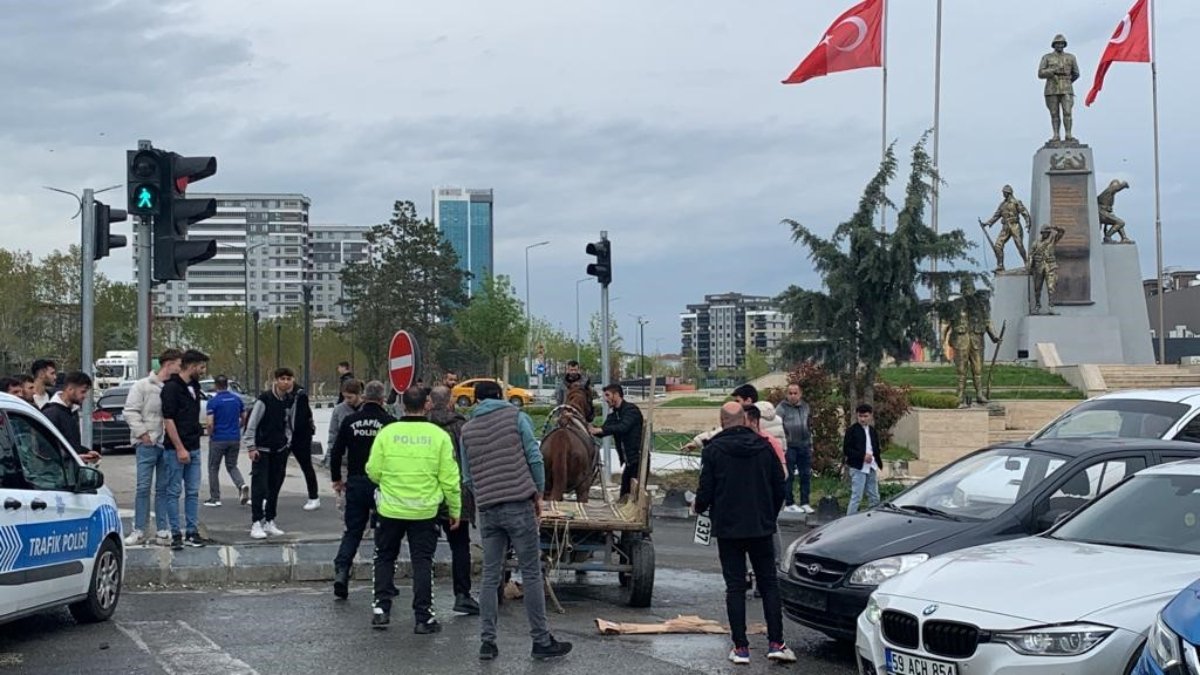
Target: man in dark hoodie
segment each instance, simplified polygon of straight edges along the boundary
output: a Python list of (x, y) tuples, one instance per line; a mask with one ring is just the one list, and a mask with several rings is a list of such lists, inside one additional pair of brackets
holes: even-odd
[[(181, 550), (183, 546), (202, 547), (207, 543), (199, 534), (199, 494), (202, 477), (201, 454), (202, 427), (201, 422), (201, 402), (203, 395), (199, 382), (205, 373), (209, 357), (200, 351), (189, 349), (182, 354), (180, 371), (172, 375), (163, 385), (160, 395), (165, 438), (167, 471), (166, 494), (167, 521), (172, 533), (172, 549)], [(179, 505), (181, 485), (183, 489), (186, 535), (180, 530)]]
[[(375, 506), (374, 497), (377, 487), (367, 476), (365, 469), (375, 439), (381, 429), (397, 419), (384, 409), (385, 385), (377, 380), (365, 384), (362, 406), (343, 420), (330, 451), (331, 460), (330, 465), (334, 491), (345, 495), (344, 521), (345, 527), (340, 546), (334, 562), (335, 569), (334, 594), (339, 599), (347, 598), (350, 569)], [(343, 455), (347, 460), (347, 475), (344, 481), (342, 474)]]
[(339, 392), (336, 404), (342, 403), (344, 399), (344, 388), (347, 382), (356, 379), (351, 369), (351, 364), (347, 361), (342, 361), (337, 364), (336, 368), (338, 375), (338, 390)]
[(749, 644), (746, 633), (745, 595), (748, 588), (746, 562), (748, 556), (761, 593), (769, 643), (767, 658), (772, 661), (794, 662), (797, 658), (783, 640), (782, 609), (774, 562), (774, 535), (777, 529), (777, 517), (784, 499), (784, 479), (777, 456), (768, 441), (747, 425), (745, 411), (740, 403), (728, 402), (721, 409), (722, 432), (713, 437), (703, 451), (701, 475), (694, 505), (695, 513), (711, 512), (712, 533), (718, 540), (718, 551), (726, 587), (726, 604), (733, 642), (728, 658), (735, 664), (748, 664), (750, 660)]
[[(455, 597), (454, 612), (467, 615), (477, 615), (481, 612), (478, 602), (470, 596), (471, 586), (470, 525), (474, 519), (475, 504), (470, 490), (464, 483), (460, 486), (462, 500), (460, 526), (451, 530), (448, 510), (444, 504), (437, 517), (451, 549), (453, 586)], [(456, 411), (451, 396), (451, 389), (443, 385), (432, 387), (430, 398), (432, 408), (428, 414), (429, 421), (439, 426), (449, 434), (453, 443), (455, 459), (462, 475), (462, 429), (467, 419)]]
[(80, 423), (80, 407), (91, 391), (92, 379), (85, 373), (77, 371), (66, 374), (62, 391), (54, 393), (42, 409), (43, 413), (67, 440), (83, 461), (90, 463), (100, 460), (100, 453), (83, 447)]

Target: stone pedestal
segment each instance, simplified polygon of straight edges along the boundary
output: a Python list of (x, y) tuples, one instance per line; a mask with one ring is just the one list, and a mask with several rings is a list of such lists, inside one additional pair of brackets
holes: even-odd
[(1053, 305), (1042, 296), (1043, 315), (1031, 315), (1033, 303), (1031, 276), (1022, 270), (998, 274), (993, 280), (992, 321), (998, 331), (1004, 322), (1007, 330), (998, 358), (1003, 361), (1037, 359), (1037, 344), (1053, 344), (1063, 365), (1094, 364), (1148, 364), (1154, 362), (1136, 244), (1102, 244), (1095, 185), (1093, 154), (1087, 146), (1039, 149), (1034, 158), (1030, 212), (1034, 222), (1026, 249), (1031, 250), (1042, 225), (1062, 226), (1066, 232), (1056, 247), (1058, 266), (1057, 294)]

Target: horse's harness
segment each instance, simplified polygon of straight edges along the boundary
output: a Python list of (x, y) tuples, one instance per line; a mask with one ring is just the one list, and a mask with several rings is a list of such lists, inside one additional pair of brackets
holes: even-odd
[[(542, 441), (555, 431), (562, 429), (577, 435), (592, 448), (596, 449), (596, 441), (590, 433), (582, 420), (582, 413), (576, 408), (567, 404), (561, 404), (551, 410), (543, 426)], [(601, 459), (598, 449), (595, 453), (590, 472), (592, 484), (600, 473)], [(560, 420), (563, 415), (567, 415), (569, 419), (568, 426), (560, 425)]]

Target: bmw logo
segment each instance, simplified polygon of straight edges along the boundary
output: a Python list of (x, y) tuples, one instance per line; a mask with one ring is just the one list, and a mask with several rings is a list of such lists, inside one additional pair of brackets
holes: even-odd
[(925, 616), (929, 616), (933, 614), (938, 610), (939, 606), (936, 604), (931, 604), (925, 608), (921, 613)]
[(807, 573), (811, 576), (815, 576), (819, 574), (822, 570), (821, 565), (817, 563), (813, 563), (807, 566)]

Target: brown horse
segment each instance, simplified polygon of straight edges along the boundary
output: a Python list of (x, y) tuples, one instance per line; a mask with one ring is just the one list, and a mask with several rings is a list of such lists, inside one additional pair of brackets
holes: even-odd
[(562, 501), (564, 493), (574, 491), (578, 503), (587, 503), (589, 491), (595, 474), (598, 452), (587, 429), (585, 412), (589, 406), (586, 395), (576, 382), (567, 393), (565, 405), (560, 407), (558, 425), (543, 438), (541, 446), (545, 467), (546, 481), (545, 500)]

